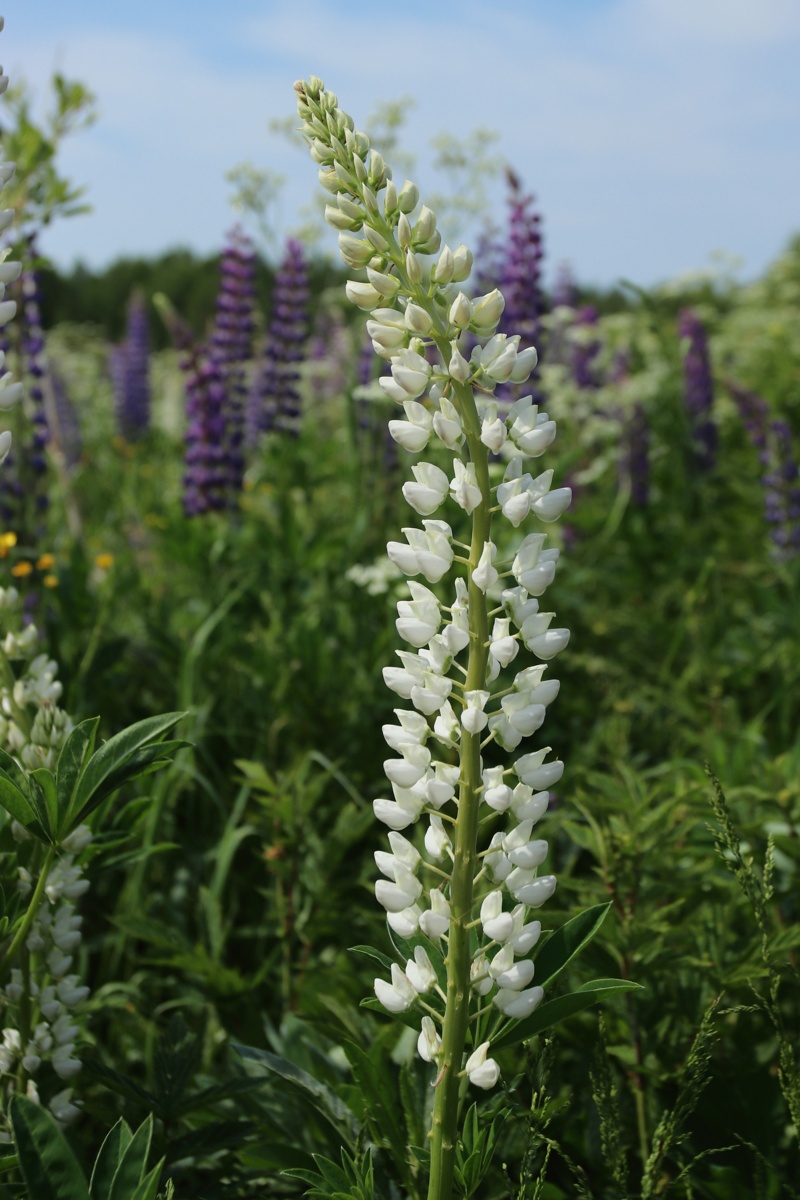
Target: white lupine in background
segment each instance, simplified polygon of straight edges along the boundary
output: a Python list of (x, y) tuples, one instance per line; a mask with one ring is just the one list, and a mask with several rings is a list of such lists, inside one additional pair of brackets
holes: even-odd
[[(19, 277), (21, 270), (21, 263), (5, 261), (10, 251), (0, 251), (0, 328), (9, 322), (16, 313), (16, 302), (4, 298), (6, 285), (13, 282)], [(6, 410), (12, 407), (22, 396), (22, 384), (18, 382), (14, 383), (12, 375), (4, 370), (4, 353), (0, 350), (0, 410)], [(0, 156), (0, 192), (14, 175), (15, 163), (3, 162)], [(3, 429), (0, 433), (0, 464), (6, 458), (11, 447), (11, 433)], [(6, 230), (12, 222), (14, 215), (14, 209), (0, 209), (0, 233)], [(0, 67), (0, 96), (7, 90), (9, 80)], [(0, 32), (3, 28), (4, 20), (0, 15)]]
[[(47, 876), (43, 898), (24, 943), (29, 963), (24, 971), (15, 965), (4, 988), (0, 988), (0, 1114), (6, 1108), (14, 1078), (21, 1068), (27, 1078), (26, 1094), (38, 1103), (40, 1099), (37, 1079), (45, 1062), (66, 1085), (81, 1070), (76, 1045), (82, 1029), (74, 1014), (89, 994), (75, 969), (81, 940), (82, 919), (75, 904), (90, 886), (77, 859), (93, 838), (89, 827), (81, 825), (62, 841), (60, 854)], [(58, 704), (63, 688), (57, 677), (57, 664), (39, 651), (39, 635), (34, 625), (21, 626), (21, 600), (15, 588), (0, 590), (0, 748), (27, 771), (43, 767), (54, 769), (62, 747), (74, 724)], [(47, 1099), (47, 1107), (60, 1125), (68, 1124), (80, 1111), (72, 1101), (72, 1089), (68, 1086)], [(17, 866), (17, 887), (23, 899), (30, 898), (38, 880), (23, 866)], [(12, 833), (20, 846), (32, 843), (31, 835), (16, 820), (11, 822)], [(0, 1142), (11, 1142), (11, 1134), (0, 1115)], [(24, 1041), (20, 1031), (27, 1028), (32, 1032)], [(30, 1015), (23, 1020), (23, 1009)]]
[[(374, 855), (380, 876), (374, 890), (393, 933), (413, 942), (413, 955), (374, 983), (376, 998), (392, 1014), (420, 1011), (418, 1053), (438, 1070), (431, 1141), (431, 1196), (449, 1196), (460, 1078), (486, 1090), (499, 1082), (499, 1066), (491, 1056), (492, 1034), (531, 1014), (543, 997), (530, 956), (542, 926), (527, 916), (552, 896), (557, 880), (540, 874), (549, 846), (535, 833), (563, 767), (546, 746), (523, 754), (508, 765), (492, 765), (482, 757), (491, 743), (511, 752), (540, 729), (559, 683), (545, 677), (545, 663), (567, 645), (568, 631), (553, 627), (554, 613), (540, 611), (540, 598), (554, 579), (559, 553), (537, 526), (555, 521), (570, 503), (570, 489), (553, 487), (553, 471), (529, 469), (555, 439), (556, 424), (526, 395), (506, 412), (492, 396), (497, 383), (524, 383), (537, 362), (535, 348), (520, 349), (520, 337), (495, 332), (505, 304), (499, 289), (474, 299), (460, 286), (469, 276), (473, 257), (465, 247), (442, 247), (433, 211), (418, 207), (418, 189), (407, 180), (398, 190), (385, 163), (318, 78), (295, 84), (299, 114), (323, 186), (331, 196), (325, 216), (338, 233), (343, 260), (368, 278), (347, 283), (347, 297), (370, 315), (366, 326), (377, 354), (391, 365), (379, 385), (400, 410), (388, 429), (402, 448), (427, 457), (413, 464), (402, 495), (422, 522), (401, 529), (404, 541), (389, 541), (387, 556), (408, 578), (408, 598), (397, 603), (397, 631), (407, 646), (383, 672), (387, 687), (409, 703), (382, 732), (393, 755), (383, 764), (390, 789), (374, 801), (375, 817), (390, 829), (389, 848)], [(522, 664), (510, 686), (493, 682), (518, 659), (521, 646), (542, 661)], [(490, 477), (489, 451), (509, 459), (494, 487)], [(470, 545), (457, 541), (452, 530), (470, 517)], [(479, 835), (483, 818), (490, 832)]]

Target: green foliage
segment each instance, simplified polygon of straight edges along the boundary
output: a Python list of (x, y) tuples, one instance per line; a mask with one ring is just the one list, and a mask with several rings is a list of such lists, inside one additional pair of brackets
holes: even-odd
[[(52, 1117), (37, 1104), (23, 1097), (13, 1097), (10, 1110), (18, 1159), (29, 1200), (99, 1200), (157, 1200), (158, 1185), (163, 1166), (163, 1160), (147, 1171), (153, 1124), (151, 1116), (133, 1133), (121, 1119), (107, 1135), (93, 1167), (89, 1187), (75, 1155)], [(173, 1194), (172, 1186), (168, 1183), (165, 1200)]]

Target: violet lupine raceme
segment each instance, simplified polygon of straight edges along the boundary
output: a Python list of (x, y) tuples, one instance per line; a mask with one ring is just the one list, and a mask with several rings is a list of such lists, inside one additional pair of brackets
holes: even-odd
[(150, 332), (146, 301), (142, 291), (135, 291), (131, 297), (128, 305), (125, 340), (111, 351), (110, 365), (115, 398), (115, 407), (117, 423), (121, 435), (128, 441), (134, 441), (146, 433), (150, 425), (151, 391), (149, 374), (150, 356)]
[(300, 379), (299, 365), (303, 360), (309, 332), (309, 300), (308, 267), (302, 244), (291, 237), (287, 241), (283, 258), (276, 274), (272, 302), (272, 310), (262, 364), (254, 382), (248, 402), (248, 439), (253, 445), (261, 432), (281, 432), (296, 436), (299, 431), (301, 404), (298, 383)]
[[(9, 251), (0, 251), (0, 327), (4, 326), (15, 315), (16, 305), (14, 301), (3, 299), (6, 285), (13, 282), (20, 276), (21, 263), (6, 261)], [(19, 400), (22, 394), (22, 383), (13, 383), (11, 373), (3, 371), (4, 361), (4, 354), (0, 351), (0, 410), (8, 409)], [(0, 192), (13, 176), (15, 168), (15, 163), (3, 162), (0, 156)], [(11, 434), (7, 431), (0, 431), (0, 464), (6, 458), (11, 446)], [(14, 217), (14, 209), (0, 210), (0, 234), (8, 228)], [(0, 96), (6, 91), (9, 81), (0, 68)], [(0, 15), (0, 32), (3, 28), (4, 20)]]
[[(533, 1012), (542, 997), (529, 956), (542, 927), (528, 916), (554, 893), (556, 879), (538, 872), (549, 847), (533, 834), (564, 767), (545, 746), (520, 755), (511, 767), (485, 765), (481, 752), (492, 742), (511, 753), (541, 726), (560, 685), (544, 677), (547, 662), (568, 644), (568, 630), (551, 627), (554, 613), (540, 610), (540, 598), (554, 578), (559, 553), (537, 526), (554, 521), (570, 503), (569, 488), (552, 489), (552, 469), (532, 476), (526, 462), (543, 454), (555, 437), (556, 425), (525, 395), (502, 417), (492, 393), (499, 383), (524, 383), (536, 364), (536, 349), (519, 350), (519, 336), (495, 333), (505, 304), (499, 289), (473, 299), (460, 287), (469, 277), (473, 258), (466, 246), (442, 246), (433, 211), (419, 204), (415, 184), (395, 185), (388, 167), (319, 79), (295, 83), (299, 112), (321, 184), (331, 194), (325, 217), (339, 232), (339, 248), (348, 267), (366, 270), (366, 280), (346, 283), (349, 300), (370, 314), (366, 325), (376, 352), (392, 369), (378, 384), (403, 412), (388, 426), (395, 441), (414, 454), (442, 444), (454, 457), (447, 471), (434, 462), (416, 461), (402, 494), (421, 521), (402, 530), (405, 540), (389, 542), (388, 556), (409, 578), (409, 598), (398, 603), (397, 631), (411, 649), (398, 651), (399, 665), (384, 669), (385, 683), (413, 707), (396, 709), (397, 723), (383, 727), (393, 755), (384, 763), (392, 797), (374, 800), (375, 815), (389, 828), (389, 851), (378, 851), (376, 893), (393, 931), (406, 939), (420, 932), (445, 954), (446, 980), (443, 987), (426, 946), (418, 944), (404, 967), (393, 964), (390, 979), (376, 979), (375, 994), (389, 1012), (420, 1012), (419, 1054), (437, 1069), (431, 1140), (430, 1197), (451, 1195), (459, 1093), (467, 1082), (484, 1089), (497, 1083), (500, 1068), (491, 1055), (491, 1035)], [(522, 645), (541, 661), (518, 670), (511, 687), (491, 689), (501, 670), (515, 661)], [(439, 510), (446, 505), (458, 517), (471, 516), (470, 545), (457, 541)], [(531, 515), (538, 524), (503, 562), (497, 549)], [(500, 485), (490, 486), (489, 453), (508, 459)], [(418, 823), (425, 829), (421, 851), (408, 835)], [(481, 829), (503, 817), (505, 827), (482, 839)], [(432, 588), (446, 579), (449, 596), (444, 604)], [(462, 350), (470, 334), (479, 340), (468, 361)], [(493, 541), (492, 520), (498, 512), (502, 525)]]

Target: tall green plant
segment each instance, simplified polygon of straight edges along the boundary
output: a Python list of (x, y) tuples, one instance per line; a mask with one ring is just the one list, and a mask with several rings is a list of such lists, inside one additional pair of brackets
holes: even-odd
[[(519, 350), (520, 337), (495, 333), (505, 303), (498, 289), (472, 300), (461, 288), (471, 272), (472, 256), (466, 246), (442, 247), (434, 213), (418, 203), (418, 188), (408, 180), (398, 190), (382, 157), (316, 76), (295, 85), (303, 131), (331, 202), (325, 211), (348, 267), (366, 270), (367, 280), (346, 283), (348, 299), (372, 316), (366, 326), (377, 354), (392, 366), (380, 385), (406, 416), (388, 424), (393, 439), (416, 455), (432, 440), (455, 458), (416, 463), (402, 493), (414, 512), (428, 519), (449, 499), (458, 522), (469, 521), (463, 541), (444, 520), (426, 519), (387, 547), (390, 559), (410, 578), (410, 599), (398, 603), (397, 632), (414, 650), (397, 652), (402, 666), (384, 669), (385, 682), (414, 709), (396, 709), (398, 724), (384, 726), (384, 737), (396, 756), (383, 764), (394, 798), (374, 801), (375, 814), (389, 829), (390, 853), (378, 852), (376, 896), (386, 910), (395, 948), (405, 966), (384, 959), (392, 980), (375, 979), (375, 994), (385, 1010), (419, 1027), (418, 1054), (433, 1067), (436, 1088), (430, 1137), (429, 1200), (449, 1200), (455, 1185), (459, 1146), (465, 1142), (461, 1116), (469, 1084), (488, 1090), (498, 1082), (501, 1067), (489, 1052), (518, 1042), (597, 998), (634, 985), (601, 979), (539, 1009), (544, 986), (599, 925), (598, 913), (588, 913), (544, 943), (535, 963), (530, 956), (543, 927), (527, 915), (552, 897), (557, 879), (540, 873), (549, 845), (532, 834), (548, 807), (548, 789), (562, 777), (563, 762), (548, 758), (549, 746), (491, 766), (497, 748), (511, 753), (540, 727), (560, 684), (543, 678), (546, 664), (568, 644), (569, 631), (552, 627), (553, 612), (540, 612), (539, 600), (554, 577), (559, 553), (536, 528), (505, 558), (496, 548), (530, 516), (549, 525), (571, 502), (569, 488), (552, 489), (552, 469), (532, 478), (524, 460), (541, 456), (555, 439), (556, 427), (527, 395), (503, 415), (493, 395), (498, 384), (525, 382), (536, 363), (536, 349)], [(518, 672), (511, 684), (493, 686), (523, 644), (541, 662)], [(424, 853), (402, 833), (425, 818)], [(451, 588), (446, 602), (415, 576), (434, 586), (447, 577)], [(489, 457), (502, 453), (509, 462), (499, 475)], [(497, 512), (507, 524), (492, 532)]]

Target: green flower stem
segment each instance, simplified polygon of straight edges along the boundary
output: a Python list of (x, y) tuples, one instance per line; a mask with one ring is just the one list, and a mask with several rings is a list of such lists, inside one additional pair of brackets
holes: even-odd
[(55, 847), (49, 847), (43, 861), (38, 880), (27, 911), (23, 920), (12, 941), (0, 959), (0, 972), (9, 968), (21, 946), (27, 937), (43, 898), (48, 877), (55, 855)]
[[(431, 1163), (428, 1200), (450, 1200), (453, 1189), (454, 1163), (458, 1136), (459, 1078), (469, 1019), (471, 953), (469, 924), (472, 916), (474, 879), (478, 860), (476, 850), (481, 779), (480, 760), (480, 735), (463, 732), (461, 744), (461, 777), (450, 902), (450, 934), (447, 958), (447, 1000), (442, 1036), (441, 1076), (435, 1094), (431, 1139)], [(468, 572), (470, 643), (466, 689), (483, 690), (486, 681), (488, 628), (487, 599), (474, 582), (471, 575), (478, 564), (486, 541), (490, 538), (491, 521), (489, 493), (488, 451), (480, 441), (480, 424), (471, 388), (456, 384), (455, 396), (483, 500), (474, 510)], [(444, 358), (447, 348), (446, 343), (438, 346)]]

